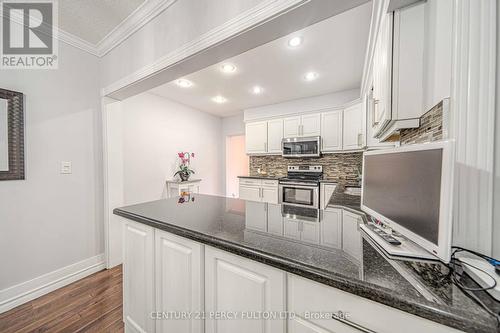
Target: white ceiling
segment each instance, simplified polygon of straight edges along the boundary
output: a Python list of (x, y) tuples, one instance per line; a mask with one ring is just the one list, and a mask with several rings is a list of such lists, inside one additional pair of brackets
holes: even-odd
[(109, 33), (123, 21), (146, 0), (62, 0), (58, 2), (59, 6), (59, 27), (63, 30), (72, 34), (92, 44), (97, 44)]
[[(173, 81), (152, 89), (150, 92), (206, 112), (223, 117), (239, 113), (244, 109), (300, 98), (315, 96), (360, 87), (364, 60), (368, 37), (371, 14), (371, 2), (363, 5), (251, 50), (237, 56), (183, 77), (193, 82), (191, 88), (180, 88)], [(225, 74), (220, 71), (221, 64), (229, 62), (237, 66), (236, 73)], [(292, 36), (301, 36), (304, 42), (298, 47), (292, 50), (287, 43)], [(315, 81), (307, 82), (302, 78), (307, 71), (315, 71), (320, 75)], [(217, 95), (223, 95), (228, 101), (223, 104), (216, 104), (210, 99)], [(263, 87), (264, 93), (260, 95), (251, 94), (251, 88), (256, 85)]]

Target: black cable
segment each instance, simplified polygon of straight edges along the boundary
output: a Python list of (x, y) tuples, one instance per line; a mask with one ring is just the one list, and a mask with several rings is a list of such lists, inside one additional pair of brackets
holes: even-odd
[[(456, 253), (461, 252), (469, 252), (482, 258), (488, 261), (495, 259), (468, 249), (454, 246), (451, 248), (455, 249), (451, 255), (450, 264), (448, 265), (449, 269), (448, 277), (450, 277), (451, 281), (468, 296), (484, 309), (484, 310), (495, 318), (497, 322), (497, 327), (500, 327), (500, 312), (496, 313), (488, 308), (489, 307), (476, 296), (473, 292), (478, 291), (486, 291), (494, 288), (498, 285), (496, 279), (484, 270), (473, 265), (461, 261), (455, 257)], [(463, 266), (464, 264), (469, 266), (482, 272), (489, 276), (493, 281), (493, 285), (486, 287), (477, 288), (465, 287), (460, 280), (463, 274), (458, 273), (456, 267), (457, 266), (464, 270)]]

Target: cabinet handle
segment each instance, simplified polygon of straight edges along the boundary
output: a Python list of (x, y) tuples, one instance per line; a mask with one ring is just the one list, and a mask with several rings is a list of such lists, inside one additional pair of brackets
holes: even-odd
[(299, 125), (299, 136), (302, 136), (303, 134), (303, 125)]
[(263, 197), (262, 190), (264, 189), (260, 188), (259, 189), (259, 198), (262, 198)]
[(340, 311), (339, 310), (337, 317), (334, 313), (332, 316), (332, 319), (336, 320), (346, 325), (356, 329), (362, 332), (369, 333), (376, 333), (376, 332), (365, 327), (355, 323), (343, 318), (344, 314)]
[(362, 146), (362, 142), (363, 134), (361, 133), (359, 133), (357, 139), (358, 146)]

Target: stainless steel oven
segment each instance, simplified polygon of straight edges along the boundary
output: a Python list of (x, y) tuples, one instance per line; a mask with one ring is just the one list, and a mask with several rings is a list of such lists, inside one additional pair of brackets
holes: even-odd
[(318, 136), (315, 137), (306, 137), (284, 138), (282, 141), (282, 156), (289, 158), (316, 157), (320, 157), (321, 138)]
[(320, 187), (319, 180), (322, 176), (322, 166), (288, 166), (288, 176), (279, 180), (279, 203), (303, 207), (319, 209), (319, 189)]

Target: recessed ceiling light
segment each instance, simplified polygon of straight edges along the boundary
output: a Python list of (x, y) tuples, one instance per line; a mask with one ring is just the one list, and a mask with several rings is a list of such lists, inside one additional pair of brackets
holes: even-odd
[(220, 95), (218, 95), (214, 97), (213, 96), (212, 101), (214, 101), (216, 103), (221, 104), (227, 102), (227, 99), (224, 97)]
[(232, 73), (236, 71), (236, 66), (230, 63), (224, 63), (226, 64), (222, 64), (221, 68), (220, 68), (223, 73)]
[(288, 41), (288, 45), (291, 47), (295, 47), (299, 46), (302, 42), (303, 41), (302, 37), (297, 36), (292, 38)]
[(263, 93), (263, 88), (259, 86), (254, 86), (252, 89), (252, 93), (255, 94), (259, 94)]
[(180, 79), (176, 81), (176, 83), (179, 87), (186, 88), (190, 87), (194, 84), (192, 82), (186, 79)]
[(318, 73), (314, 72), (307, 72), (304, 76), (305, 80), (308, 81), (312, 81), (316, 79), (317, 79), (318, 75)]

